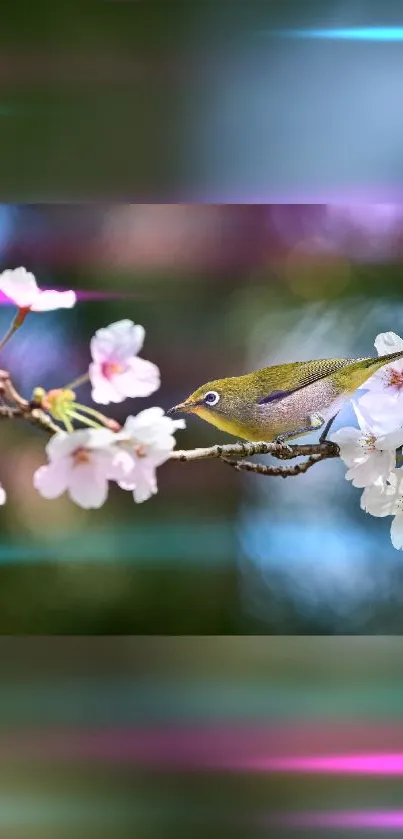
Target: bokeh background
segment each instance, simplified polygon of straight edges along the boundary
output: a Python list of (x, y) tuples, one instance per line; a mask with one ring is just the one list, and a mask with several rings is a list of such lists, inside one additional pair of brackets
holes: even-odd
[[(159, 471), (159, 496), (139, 508), (118, 492), (99, 513), (85, 513), (65, 501), (46, 503), (31, 490), (31, 473), (43, 460), (43, 435), (21, 424), (1, 425), (0, 478), (9, 492), (9, 505), (0, 512), (0, 633), (97, 634), (99, 638), (0, 638), (0, 832), (5, 836), (183, 836), (277, 836), (294, 825), (293, 836), (370, 835), (400, 831), (402, 826), (402, 641), (402, 588), (402, 556), (390, 546), (387, 521), (374, 520), (359, 511), (359, 493), (346, 484), (341, 463), (321, 464), (304, 478), (284, 481), (238, 476), (220, 464), (168, 464)], [(24, 394), (37, 384), (58, 385), (86, 369), (92, 331), (116, 318), (130, 317), (147, 327), (144, 356), (161, 365), (162, 389), (153, 399), (124, 404), (132, 412), (152, 403), (168, 407), (208, 377), (243, 372), (261, 364), (325, 355), (367, 354), (378, 331), (402, 329), (402, 49), (399, 41), (274, 39), (273, 28), (401, 26), (401, 0), (202, 0), (60, 0), (14, 1), (3, 15), (0, 36), (0, 269), (26, 264), (42, 284), (78, 289), (81, 303), (74, 311), (30, 318), (3, 356)], [(215, 442), (220, 436), (195, 419), (179, 439), (184, 447)], [(129, 638), (127, 633), (208, 633), (212, 638)], [(298, 638), (300, 634), (388, 633), (390, 637)], [(12, 311), (0, 307), (0, 328), (6, 329)], [(241, 638), (239, 634), (261, 633), (267, 637)]]
[[(108, 412), (120, 419), (153, 404), (167, 409), (208, 379), (240, 374), (269, 364), (328, 356), (360, 356), (371, 354), (375, 337), (381, 331), (403, 332), (402, 263), (403, 251), (403, 204), (331, 204), (182, 205), (170, 204), (3, 204), (0, 208), (0, 268), (26, 266), (44, 287), (75, 288), (80, 300), (74, 311), (32, 315), (4, 351), (2, 362), (26, 397), (37, 384), (48, 388), (65, 384), (88, 369), (90, 338), (97, 328), (127, 316), (147, 328), (143, 356), (161, 366), (162, 388), (148, 400), (129, 400)], [(159, 471), (159, 494), (144, 505), (134, 505), (130, 494), (112, 489), (108, 503), (99, 511), (83, 512), (65, 497), (52, 503), (40, 498), (32, 487), (32, 473), (44, 460), (44, 434), (21, 423), (2, 422), (1, 480), (10, 497), (0, 514), (0, 629), (1, 633), (146, 634), (333, 634), (400, 634), (403, 628), (403, 555), (391, 548), (388, 520), (372, 519), (359, 509), (360, 492), (345, 482), (343, 463), (328, 461), (298, 478), (281, 479), (239, 475), (218, 462), (165, 464)], [(231, 439), (196, 418), (189, 418), (187, 430), (177, 435), (178, 444), (185, 449)], [(13, 313), (8, 305), (0, 306), (0, 330), (5, 331)], [(352, 420), (348, 407), (338, 418), (338, 426)], [(83, 386), (79, 399), (90, 399), (89, 389)]]
[[(377, 195), (378, 201), (401, 191), (403, 125), (400, 100), (403, 55), (399, 41), (379, 37), (378, 27), (403, 26), (401, 0), (204, 0), (200, 2), (173, 0), (38, 0), (35, 4), (14, 0), (4, 18), (0, 34), (0, 171), (2, 200), (33, 201), (87, 200), (228, 202), (327, 201), (336, 196)], [(375, 27), (375, 37), (320, 40), (277, 36), (278, 32), (337, 27)]]
[(254, 837), (401, 836), (403, 821), (402, 792), (403, 760), (402, 713), (403, 704), (402, 645), (400, 638), (106, 638), (1, 639), (0, 776), (0, 821), (4, 837), (138, 836), (148, 839), (183, 836)]

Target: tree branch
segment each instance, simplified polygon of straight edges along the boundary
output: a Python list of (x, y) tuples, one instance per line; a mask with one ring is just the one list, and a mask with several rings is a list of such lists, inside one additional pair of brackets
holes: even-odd
[[(286, 444), (259, 442), (242, 442), (233, 444), (217, 445), (207, 448), (200, 448), (192, 450), (177, 450), (172, 452), (171, 458), (183, 462), (190, 462), (214, 458), (220, 460), (238, 471), (246, 471), (267, 476), (280, 476), (284, 478), (303, 474), (315, 465), (323, 460), (339, 457), (340, 453), (338, 445), (330, 441), (326, 441), (313, 444)], [(301, 457), (307, 457), (307, 460), (289, 467), (273, 466), (245, 461), (239, 459), (260, 454), (269, 454), (278, 459), (289, 460)]]

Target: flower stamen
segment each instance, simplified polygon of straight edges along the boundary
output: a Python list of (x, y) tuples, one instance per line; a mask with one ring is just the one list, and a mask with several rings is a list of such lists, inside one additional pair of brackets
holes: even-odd
[(107, 380), (111, 380), (114, 376), (125, 371), (125, 366), (120, 363), (108, 362), (104, 361), (101, 365), (102, 374)]
[(399, 392), (403, 390), (403, 370), (401, 371), (393, 367), (385, 372), (386, 387), (395, 389)]
[(73, 459), (73, 465), (76, 466), (84, 463), (88, 463), (90, 460), (90, 455), (87, 449), (81, 447), (76, 450), (72, 455)]
[(377, 439), (373, 434), (368, 433), (362, 437), (360, 443), (361, 447), (365, 449), (369, 452), (375, 452), (376, 448), (375, 444)]
[(133, 448), (136, 455), (140, 458), (144, 458), (148, 455), (144, 446), (140, 444), (136, 444)]

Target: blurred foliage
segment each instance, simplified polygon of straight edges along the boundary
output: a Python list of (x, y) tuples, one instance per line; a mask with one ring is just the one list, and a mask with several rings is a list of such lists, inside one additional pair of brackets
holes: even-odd
[[(1, 822), (6, 835), (50, 836), (93, 835), (140, 835), (145, 837), (205, 835), (206, 825), (213, 836), (261, 836), (261, 823), (273, 814), (294, 812), (401, 811), (401, 772), (395, 770), (402, 752), (402, 644), (400, 638), (276, 638), (101, 638), (1, 639), (2, 687), (0, 738)], [(270, 759), (295, 758), (309, 761), (322, 756), (378, 759), (378, 766), (397, 761), (390, 775), (359, 771), (307, 771), (279, 772), (270, 767)], [(323, 836), (325, 832), (311, 828), (309, 836)], [(286, 832), (274, 832), (266, 827), (265, 834), (284, 836)]]

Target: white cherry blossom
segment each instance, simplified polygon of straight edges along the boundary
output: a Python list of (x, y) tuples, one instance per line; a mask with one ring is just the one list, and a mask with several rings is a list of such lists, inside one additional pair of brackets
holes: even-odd
[(361, 499), (361, 508), (366, 512), (376, 517), (385, 517), (390, 515), (394, 517), (391, 526), (391, 539), (393, 546), (397, 549), (403, 549), (403, 468), (398, 468), (390, 475), (387, 483), (380, 479), (371, 486), (366, 488), (363, 493)]
[(121, 480), (132, 468), (132, 459), (128, 453), (117, 445), (116, 436), (111, 430), (99, 428), (79, 430), (69, 433), (61, 432), (54, 435), (46, 446), (49, 463), (39, 468), (34, 475), (34, 486), (44, 498), (53, 499), (67, 491), (71, 499), (80, 506), (86, 509), (101, 507), (108, 497), (108, 482)]
[(149, 396), (160, 387), (160, 373), (158, 367), (154, 364), (137, 356), (144, 342), (145, 332), (143, 327), (135, 324), (130, 320), (124, 319), (96, 332), (91, 341), (91, 353), (93, 361), (89, 368), (89, 375), (92, 387), (92, 399), (99, 404), (119, 403), (128, 398)]
[(340, 456), (348, 468), (345, 476), (347, 480), (351, 480), (354, 487), (361, 488), (367, 487), (380, 478), (387, 480), (396, 464), (396, 449), (403, 444), (403, 429), (394, 430), (386, 434), (382, 430), (376, 423), (370, 423), (360, 410), (359, 406), (353, 402), (353, 406), (359, 423), (360, 428), (350, 427), (344, 427), (333, 433), (329, 438), (340, 447)]
[(1, 484), (0, 485), (0, 506), (4, 505), (6, 503), (7, 497), (6, 492)]
[[(379, 424), (383, 424), (386, 431), (395, 422), (395, 426), (403, 424), (403, 357), (379, 369), (365, 384), (366, 393), (360, 398), (359, 403)], [(374, 342), (379, 356), (403, 350), (403, 339), (393, 332), (380, 333)]]
[(8, 269), (0, 274), (0, 291), (4, 293), (19, 309), (24, 309), (37, 312), (53, 310), (61, 308), (72, 308), (76, 302), (76, 294), (71, 290), (61, 292), (53, 290), (40, 290), (33, 274), (27, 271), (23, 266), (14, 270)]
[(165, 415), (162, 408), (154, 407), (141, 412), (136, 416), (128, 416), (122, 431), (118, 436), (124, 441), (123, 445), (127, 448), (128, 444), (132, 460), (132, 470), (128, 477), (118, 483), (122, 489), (132, 490), (135, 503), (141, 503), (149, 499), (152, 495), (157, 493), (156, 468), (168, 460), (176, 443), (174, 435), (175, 430), (185, 428), (185, 420), (174, 420)]

